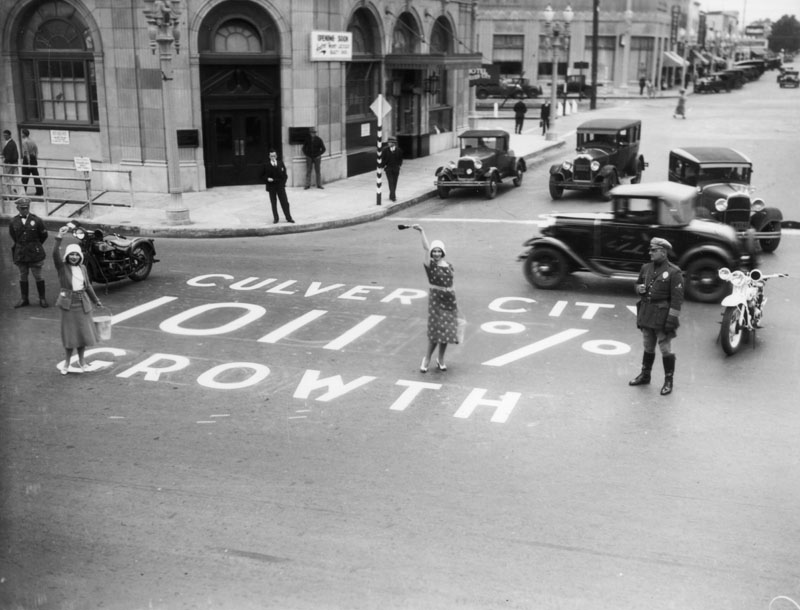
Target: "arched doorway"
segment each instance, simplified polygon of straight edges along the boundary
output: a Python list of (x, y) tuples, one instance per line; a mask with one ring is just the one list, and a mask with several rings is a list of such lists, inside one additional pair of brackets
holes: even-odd
[(216, 6), (204, 20), (199, 32), (200, 74), (206, 183), (207, 187), (260, 183), (263, 164), (268, 148), (281, 149), (280, 81), (279, 64), (279, 33), (274, 21), (263, 9), (249, 2), (234, 0)]

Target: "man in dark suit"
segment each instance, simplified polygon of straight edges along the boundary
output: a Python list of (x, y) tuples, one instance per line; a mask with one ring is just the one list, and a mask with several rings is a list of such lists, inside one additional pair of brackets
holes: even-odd
[(266, 182), (266, 189), (269, 194), (273, 216), (274, 223), (279, 223), (279, 218), (277, 208), (277, 203), (279, 199), (281, 208), (287, 222), (291, 223), (295, 222), (292, 218), (285, 188), (288, 177), (287, 171), (284, 163), (277, 158), (277, 153), (274, 149), (270, 149), (267, 163), (264, 171)]
[(389, 188), (389, 197), (391, 201), (396, 201), (396, 189), (400, 171), (403, 160), (403, 155), (401, 149), (397, 146), (397, 142), (395, 138), (388, 139), (388, 148), (382, 152), (382, 165), (386, 175)]
[(305, 188), (310, 189), (312, 168), (315, 172), (317, 188), (323, 189), (321, 175), (321, 157), (327, 151), (324, 142), (317, 134), (316, 128), (310, 128), (306, 141), (303, 145), (301, 150), (306, 158), (307, 164), (306, 181)]
[(3, 130), (2, 134), (3, 138), (2, 157), (2, 161), (3, 173), (8, 175), (2, 178), (3, 183), (3, 193), (10, 198), (16, 197), (17, 192), (15, 183), (19, 168), (19, 153), (17, 145), (13, 139), (10, 130)]

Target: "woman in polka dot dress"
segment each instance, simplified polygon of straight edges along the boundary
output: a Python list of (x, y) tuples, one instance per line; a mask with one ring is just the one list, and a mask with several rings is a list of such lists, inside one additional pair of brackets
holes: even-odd
[(453, 288), (454, 270), (452, 265), (445, 260), (446, 253), (444, 243), (438, 240), (429, 243), (424, 231), (420, 225), (415, 224), (411, 227), (420, 232), (425, 253), (424, 267), (426, 271), (429, 283), (428, 322), (427, 330), (428, 340), (428, 350), (420, 366), (420, 372), (426, 373), (435, 348), (438, 344), (438, 357), (436, 362), (438, 370), (443, 371), (447, 370), (444, 358), (448, 343), (458, 343), (458, 311), (455, 293)]

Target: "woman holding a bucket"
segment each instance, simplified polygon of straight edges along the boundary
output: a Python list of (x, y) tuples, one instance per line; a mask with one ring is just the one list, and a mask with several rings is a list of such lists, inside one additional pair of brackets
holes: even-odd
[[(68, 227), (61, 227), (55, 239), (53, 254), (53, 260), (59, 276), (60, 290), (56, 305), (61, 309), (61, 335), (66, 354), (66, 362), (58, 367), (63, 376), (68, 372), (83, 373), (87, 365), (84, 356), (85, 347), (97, 344), (97, 337), (91, 314), (93, 310), (92, 302), (95, 306), (102, 306), (92, 287), (87, 270), (83, 263), (83, 256), (79, 244), (70, 244), (61, 253), (61, 243), (64, 236), (68, 231)], [(78, 353), (78, 368), (69, 365), (74, 350)]]

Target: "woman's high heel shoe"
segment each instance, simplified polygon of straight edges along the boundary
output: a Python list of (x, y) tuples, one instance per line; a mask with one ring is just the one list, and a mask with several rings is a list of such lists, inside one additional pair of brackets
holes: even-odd
[(429, 363), (429, 359), (425, 356), (422, 360), (420, 367), (420, 372), (425, 373), (427, 372)]
[(446, 365), (442, 363), (437, 359), (436, 363), (439, 371), (445, 371), (447, 370), (447, 366)]

